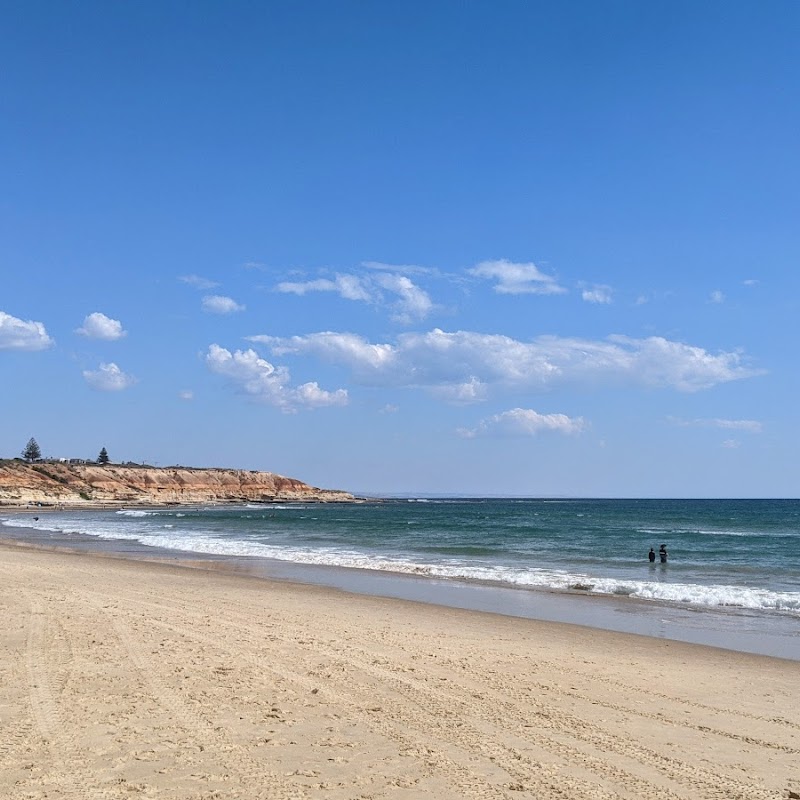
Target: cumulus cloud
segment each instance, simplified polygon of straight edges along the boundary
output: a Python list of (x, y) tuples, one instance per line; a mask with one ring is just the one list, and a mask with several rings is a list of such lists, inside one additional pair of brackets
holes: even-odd
[(374, 344), (355, 334), (327, 332), (284, 338), (265, 336), (248, 337), (252, 341), (267, 345), (275, 355), (307, 355), (349, 369), (355, 381), (366, 386), (423, 388), (445, 394), (458, 392), (466, 385), (520, 391), (542, 391), (566, 385), (587, 389), (602, 386), (625, 386), (645, 388), (668, 388), (689, 392), (707, 389), (719, 384), (758, 375), (762, 372), (746, 366), (739, 352), (711, 353), (701, 348), (657, 337), (640, 339), (618, 336), (597, 340), (543, 336), (530, 341), (520, 341), (503, 335), (434, 329), (426, 333), (412, 332), (399, 335), (394, 343)]
[(183, 390), (178, 393), (179, 398), (186, 401), (190, 401), (194, 399), (194, 394), (192, 390)]
[(668, 421), (675, 425), (683, 427), (708, 427), (731, 430), (738, 430), (750, 433), (760, 433), (764, 430), (761, 421), (742, 419), (738, 420), (715, 418), (701, 418), (689, 420), (680, 419), (680, 418), (669, 417)]
[(496, 281), (494, 291), (500, 294), (538, 294), (545, 295), (566, 293), (566, 289), (560, 286), (554, 278), (541, 272), (534, 263), (515, 263), (504, 259), (492, 261), (485, 261), (466, 271), (471, 275)]
[(219, 283), (194, 274), (179, 276), (178, 280), (199, 290), (208, 290), (218, 287)]
[(530, 437), (547, 431), (570, 435), (577, 434), (586, 429), (586, 423), (582, 417), (572, 418), (563, 414), (541, 414), (532, 409), (515, 408), (482, 420), (474, 429), (461, 428), (457, 431), (463, 438), (475, 438), (479, 436)]
[(336, 274), (334, 278), (320, 278), (312, 280), (295, 282), (286, 281), (278, 284), (275, 288), (277, 292), (290, 293), (302, 296), (312, 292), (332, 292), (347, 300), (364, 302), (376, 305), (387, 304), (393, 311), (393, 319), (399, 322), (406, 323), (425, 318), (433, 308), (433, 304), (428, 294), (404, 274), (382, 272), (375, 275)]
[(87, 383), (94, 389), (100, 391), (120, 391), (128, 388), (136, 383), (136, 378), (123, 372), (114, 362), (109, 363), (101, 363), (99, 367), (96, 371), (84, 370), (82, 374)]
[(110, 318), (99, 312), (95, 312), (85, 317), (82, 327), (78, 328), (75, 332), (88, 338), (112, 341), (120, 339), (127, 335), (120, 321)]
[(348, 401), (347, 390), (341, 389), (331, 392), (321, 389), (316, 382), (309, 382), (293, 388), (290, 384), (290, 376), (287, 368), (274, 366), (251, 349), (244, 351), (238, 350), (232, 353), (216, 344), (211, 344), (205, 358), (209, 370), (228, 379), (240, 391), (258, 401), (275, 406), (286, 412), (296, 411), (298, 407), (314, 408), (346, 405)]
[(239, 304), (230, 297), (218, 295), (208, 295), (203, 298), (202, 303), (203, 311), (216, 314), (229, 314), (245, 310), (245, 306)]
[(47, 333), (43, 323), (34, 321), (23, 321), (4, 312), (0, 311), (0, 350), (38, 351), (46, 349), (53, 345), (53, 341)]
[(724, 293), (720, 290), (715, 290), (710, 293), (709, 302), (716, 304), (721, 304), (725, 302), (725, 297)]
[(604, 285), (582, 285), (582, 299), (586, 302), (597, 304), (610, 304), (612, 301), (612, 292), (611, 287)]

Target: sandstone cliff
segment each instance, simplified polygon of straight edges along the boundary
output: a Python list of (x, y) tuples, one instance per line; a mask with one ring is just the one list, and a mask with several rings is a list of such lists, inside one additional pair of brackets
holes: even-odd
[(144, 466), (47, 463), (28, 463), (16, 461), (0, 461), (0, 506), (22, 506), (33, 504), (90, 507), (103, 504), (128, 505), (201, 504), (214, 503), (271, 502), (352, 502), (356, 498), (345, 492), (315, 488), (298, 480), (266, 472), (209, 468), (203, 469), (179, 467), (157, 468)]

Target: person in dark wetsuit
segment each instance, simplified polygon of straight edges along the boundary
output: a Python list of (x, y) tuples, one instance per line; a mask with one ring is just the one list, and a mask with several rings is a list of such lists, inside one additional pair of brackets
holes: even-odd
[(651, 547), (648, 555), (649, 561), (651, 564), (655, 562), (656, 558), (655, 552), (653, 548)]
[(667, 563), (667, 559), (668, 555), (667, 552), (666, 547), (663, 543), (660, 547), (659, 551), (660, 563), (665, 564)]

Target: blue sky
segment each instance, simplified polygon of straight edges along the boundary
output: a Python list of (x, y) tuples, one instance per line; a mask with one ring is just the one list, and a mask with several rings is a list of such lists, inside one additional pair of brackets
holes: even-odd
[(0, 377), (3, 383), (0, 455), (13, 458), (34, 435), (47, 455), (94, 457), (104, 445), (113, 460), (271, 470), (319, 485), (362, 493), (563, 496), (800, 497), (798, 334), (800, 179), (800, 6), (794, 2), (388, 3), (336, 2), (33, 2), (1, 2), (4, 24), (0, 33)]

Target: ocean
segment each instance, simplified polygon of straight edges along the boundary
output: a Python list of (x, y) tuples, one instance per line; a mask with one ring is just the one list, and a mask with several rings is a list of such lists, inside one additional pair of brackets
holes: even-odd
[[(262, 563), (267, 573), (281, 567), (309, 568), (296, 574), (308, 580), (359, 590), (357, 574), (414, 577), (415, 582), (386, 581), (365, 591), (415, 598), (423, 586), (423, 599), (528, 616), (562, 620), (564, 614), (548, 617), (547, 604), (568, 596), (584, 598), (567, 616), (568, 620), (613, 628), (686, 639), (764, 653), (765, 647), (739, 641), (750, 630), (753, 640), (779, 639), (765, 648), (771, 654), (800, 658), (800, 500), (427, 499), (421, 498), (338, 505), (283, 504), (68, 512), (48, 511), (39, 515), (0, 513), (7, 536), (13, 527), (24, 526), (41, 541), (100, 542), (107, 549), (129, 542), (150, 550)], [(647, 551), (666, 545), (669, 562), (650, 564)], [(637, 601), (610, 606), (602, 600)], [(639, 624), (618, 620), (638, 616)]]

